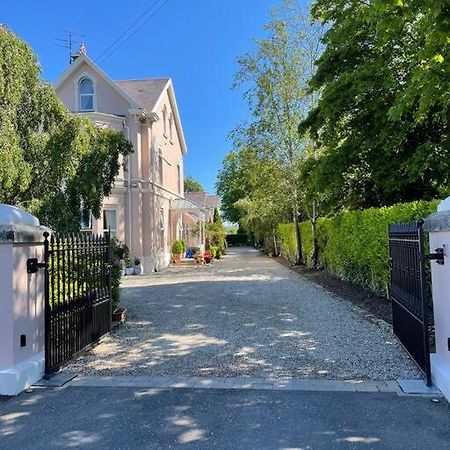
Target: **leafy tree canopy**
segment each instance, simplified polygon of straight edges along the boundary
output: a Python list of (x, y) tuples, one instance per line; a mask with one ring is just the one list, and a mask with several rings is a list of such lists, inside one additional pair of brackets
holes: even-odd
[[(250, 123), (237, 128), (231, 135), (235, 150), (225, 158), (218, 180), (217, 189), (222, 196), (224, 216), (231, 221), (239, 221), (243, 226), (259, 236), (266, 232), (272, 233), (277, 223), (285, 214), (287, 204), (290, 211), (291, 220), (297, 225), (301, 212), (300, 207), (302, 186), (298, 184), (298, 172), (300, 164), (306, 155), (309, 140), (297, 132), (298, 123), (304, 118), (314, 98), (307, 90), (308, 82), (314, 70), (314, 60), (320, 52), (320, 39), (322, 27), (310, 21), (309, 15), (301, 9), (296, 0), (284, 0), (281, 6), (273, 9), (270, 22), (265, 26), (266, 37), (256, 41), (255, 49), (239, 58), (235, 86), (244, 88), (244, 96), (247, 100), (251, 116)], [(300, 228), (296, 226), (297, 263), (302, 261)]]
[(133, 148), (120, 132), (95, 126), (89, 119), (69, 114), (50, 85), (40, 80), (40, 69), (33, 51), (10, 31), (0, 26), (0, 201), (24, 207), (38, 216), (42, 223), (60, 231), (78, 231), (82, 215), (85, 219), (90, 212), (99, 217), (103, 198), (109, 195), (115, 178), (118, 173), (120, 156), (128, 155)]
[(184, 191), (187, 192), (205, 192), (204, 188), (202, 186), (199, 181), (190, 176), (189, 176), (185, 178), (184, 183)]
[(300, 132), (310, 132), (319, 147), (320, 157), (310, 161), (307, 167), (314, 192), (323, 192), (333, 210), (343, 207), (357, 208), (390, 204), (417, 199), (429, 199), (444, 194), (450, 183), (450, 148), (448, 139), (450, 88), (449, 42), (450, 18), (448, 0), (379, 0), (369, 1), (315, 0), (312, 9), (313, 17), (324, 22), (328, 28), (323, 40), (325, 50), (317, 62), (317, 71), (310, 84), (311, 90), (322, 94), (318, 104), (301, 124)]

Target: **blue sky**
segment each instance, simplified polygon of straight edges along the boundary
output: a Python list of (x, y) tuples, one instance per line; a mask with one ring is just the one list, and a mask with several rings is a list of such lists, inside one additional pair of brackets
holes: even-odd
[[(248, 115), (247, 108), (240, 92), (230, 90), (236, 68), (236, 57), (253, 47), (253, 39), (264, 35), (263, 26), (268, 20), (268, 11), (280, 2), (272, 0), (169, 0), (166, 4), (133, 36), (100, 65), (113, 79), (119, 79), (169, 76), (173, 79), (188, 148), (188, 154), (185, 160), (185, 172), (199, 180), (208, 191), (213, 191), (217, 173), (224, 155), (232, 149), (227, 137), (229, 132)], [(90, 57), (94, 60), (156, 0), (117, 1), (113, 0), (78, 0), (74, 1), (46, 0), (2, 1), (0, 23), (6, 24), (23, 39), (28, 42), (37, 54), (46, 80), (55, 81), (68, 65), (68, 51), (57, 46), (55, 39), (65, 37), (56, 28), (85, 34), (84, 40)]]

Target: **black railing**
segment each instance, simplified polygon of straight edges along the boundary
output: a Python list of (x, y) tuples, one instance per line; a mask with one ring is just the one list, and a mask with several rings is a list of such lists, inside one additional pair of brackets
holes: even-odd
[(45, 260), (45, 369), (47, 374), (56, 371), (62, 364), (70, 359), (77, 353), (98, 340), (111, 330), (111, 248), (109, 232), (103, 236), (93, 236), (84, 234), (72, 235), (52, 235), (51, 239), (46, 232), (44, 236)]
[(389, 229), (389, 246), (391, 279), (390, 292), (390, 299), (392, 300), (393, 326), (394, 333), (424, 373), (426, 377), (427, 385), (431, 385), (430, 353), (428, 322), (427, 287), (424, 266), (425, 259), (424, 254), (424, 238), (422, 226), (422, 221), (397, 224), (390, 224)]

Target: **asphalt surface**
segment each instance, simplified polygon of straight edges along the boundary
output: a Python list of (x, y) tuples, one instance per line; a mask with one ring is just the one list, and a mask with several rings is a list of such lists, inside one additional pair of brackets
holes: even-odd
[(69, 387), (62, 389), (44, 389), (22, 394), (15, 398), (0, 401), (0, 449), (17, 449), (26, 450), (78, 448), (83, 449), (240, 449), (314, 450), (353, 449), (400, 449), (441, 450), (450, 449), (450, 412), (448, 404), (443, 400), (435, 404), (430, 398), (412, 397), (400, 397), (391, 393), (315, 392), (291, 392), (247, 390), (183, 389), (170, 390), (118, 387)]
[(323, 288), (307, 280), (275, 261), (250, 248), (232, 248), (226, 257), (210, 266), (176, 266), (148, 276), (125, 276), (122, 302), (129, 312), (127, 322), (93, 350), (73, 360), (66, 370), (74, 373), (88, 375), (141, 375), (209, 377), (232, 377), (353, 380), (387, 380), (421, 378), (420, 373), (391, 332), (366, 319), (364, 312), (349, 302), (335, 297)]

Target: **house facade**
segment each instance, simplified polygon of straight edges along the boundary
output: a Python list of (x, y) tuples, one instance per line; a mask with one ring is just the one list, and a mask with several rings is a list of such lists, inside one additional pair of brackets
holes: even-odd
[(173, 240), (188, 237), (188, 245), (201, 247), (204, 242), (202, 233), (205, 211), (184, 198), (183, 181), (184, 177), (183, 158), (187, 150), (172, 81), (168, 78), (154, 78), (134, 80), (113, 80), (82, 52), (54, 84), (58, 96), (72, 113), (88, 116), (96, 125), (121, 130), (132, 144), (134, 152), (124, 159), (109, 197), (104, 199), (101, 217), (85, 225), (95, 233), (102, 233), (110, 228), (112, 235), (129, 246), (132, 257), (140, 259), (145, 274), (169, 265)]

